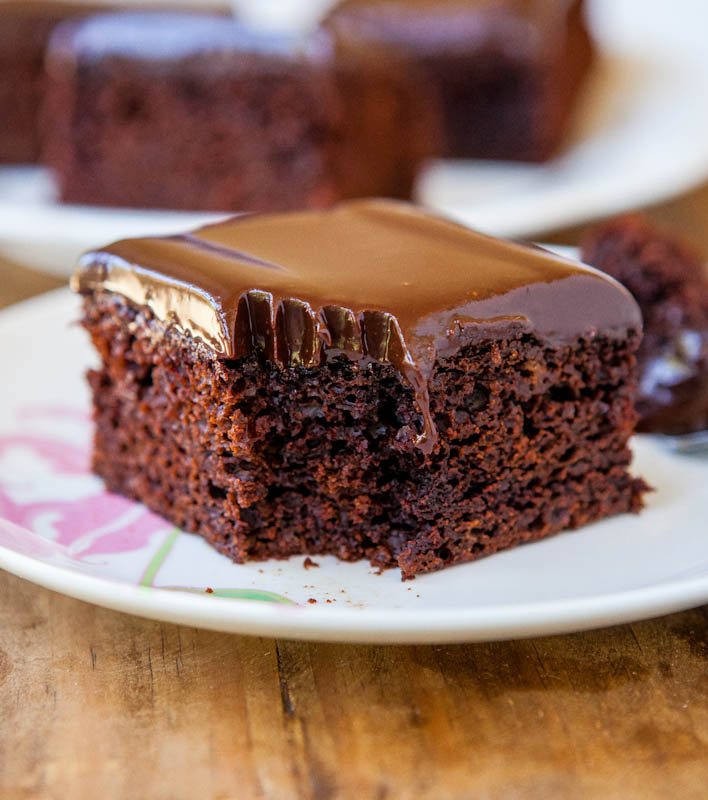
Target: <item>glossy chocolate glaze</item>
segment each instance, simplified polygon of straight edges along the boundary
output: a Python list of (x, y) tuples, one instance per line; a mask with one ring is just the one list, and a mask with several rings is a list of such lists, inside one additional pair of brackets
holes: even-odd
[(425, 425), (418, 444), (429, 453), (436, 440), (435, 428), (428, 409), (428, 383), (437, 357), (445, 358), (475, 338), (497, 338), (515, 330), (527, 331), (554, 347), (598, 334), (621, 336), (642, 326), (638, 307), (627, 291), (610, 277), (537, 248), (490, 238), (404, 203), (372, 200), (346, 203), (327, 211), (241, 216), (180, 236), (124, 240), (83, 256), (71, 285), (82, 294), (101, 289), (121, 294), (138, 305), (148, 305), (159, 319), (176, 325), (201, 340), (220, 358), (239, 358), (255, 348), (285, 367), (315, 367), (325, 358), (343, 353), (356, 360), (370, 359), (394, 365), (412, 385)]

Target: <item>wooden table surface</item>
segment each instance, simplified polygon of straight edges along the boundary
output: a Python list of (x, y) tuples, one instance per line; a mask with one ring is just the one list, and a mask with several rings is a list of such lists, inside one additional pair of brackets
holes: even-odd
[[(184, 800), (222, 798), (416, 798), (461, 798), (553, 800), (557, 798), (704, 798), (708, 796), (708, 607), (649, 621), (586, 633), (503, 643), (445, 646), (362, 646), (297, 643), (214, 633), (138, 619), (61, 596), (0, 572), (0, 798)], [(708, 252), (708, 186), (649, 212), (656, 219), (673, 223)], [(0, 263), (0, 306), (60, 285), (58, 280)], [(566, 231), (545, 239), (574, 243), (578, 231)]]

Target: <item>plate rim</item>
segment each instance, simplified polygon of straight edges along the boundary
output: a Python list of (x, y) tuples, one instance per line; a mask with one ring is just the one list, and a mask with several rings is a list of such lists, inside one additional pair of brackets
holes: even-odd
[(102, 607), (155, 620), (231, 633), (301, 640), (379, 644), (427, 644), (495, 641), (570, 633), (637, 621), (694, 607), (708, 601), (708, 576), (674, 580), (625, 591), (590, 597), (565, 599), (560, 607), (559, 601), (499, 604), (491, 608), (377, 609), (317, 607), (312, 605), (280, 604), (175, 592), (159, 587), (144, 587), (91, 575), (43, 561), (0, 546), (0, 568), (31, 582), (70, 597)]

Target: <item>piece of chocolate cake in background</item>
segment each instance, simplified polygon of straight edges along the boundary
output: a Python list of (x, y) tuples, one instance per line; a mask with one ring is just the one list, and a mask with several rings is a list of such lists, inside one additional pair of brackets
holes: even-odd
[(677, 236), (654, 225), (641, 215), (626, 215), (599, 225), (588, 234), (582, 248), (582, 260), (610, 274), (628, 288), (639, 304), (644, 320), (644, 334), (638, 355), (640, 375), (636, 408), (641, 416), (638, 430), (678, 434), (708, 429), (708, 270), (704, 259)]
[(415, 181), (422, 164), (435, 155), (436, 144), (439, 140), (440, 121), (436, 106), (418, 82), (411, 80), (410, 70), (395, 62), (382, 61), (367, 49), (333, 50), (331, 69), (341, 100), (340, 131), (331, 144), (331, 165), (337, 176), (338, 199), (364, 198), (377, 196), (398, 199), (410, 199), (413, 194)]
[(43, 67), (45, 48), (52, 31), (63, 20), (81, 14), (91, 13), (91, 5), (25, 0), (10, 2), (0, 2), (0, 121), (0, 163), (31, 163), (37, 161), (40, 153), (39, 114), (43, 90)]
[(379, 81), (366, 81), (358, 69), (333, 68), (330, 41), (324, 33), (305, 39), (284, 34), (250, 30), (233, 20), (171, 14), (127, 14), (95, 16), (77, 25), (62, 26), (52, 38), (46, 63), (51, 84), (48, 101), (55, 124), (46, 148), (46, 159), (58, 176), (62, 199), (68, 202), (126, 206), (225, 211), (262, 210), (326, 206), (342, 198), (364, 195), (409, 196), (420, 157), (411, 144), (418, 123), (413, 115), (410, 87), (391, 70)]
[[(121, 8), (121, 2), (85, 2), (64, 0), (0, 0), (0, 121), (0, 163), (32, 163), (39, 160), (45, 128), (51, 130), (52, 120), (41, 115), (46, 82), (44, 72), (45, 51), (52, 32), (60, 23)], [(200, 2), (202, 13), (230, 14), (227, 3)], [(180, 2), (183, 13), (190, 13), (189, 2)], [(147, 1), (145, 5), (157, 5), (160, 0)]]
[(437, 156), (538, 161), (546, 160), (557, 151), (566, 132), (579, 89), (592, 61), (592, 48), (583, 17), (583, 0), (344, 0), (327, 15), (323, 26), (333, 34), (341, 50), (367, 49), (382, 61), (398, 61), (408, 66), (413, 80), (418, 84), (421, 102), (427, 93), (437, 105), (441, 123), (436, 149)]
[(102, 362), (90, 375), (96, 425), (93, 466), (111, 490), (141, 501), (186, 531), (197, 533), (235, 561), (323, 553), (401, 568), (404, 577), (467, 561), (620, 512), (640, 510), (645, 485), (627, 471), (631, 458), (628, 441), (634, 427), (635, 357), (642, 327), (638, 307), (627, 291), (608, 276), (536, 249), (488, 238), (408, 205), (384, 201), (358, 201), (323, 211), (241, 216), (182, 236), (125, 240), (84, 255), (71, 285), (84, 295), (84, 322)]

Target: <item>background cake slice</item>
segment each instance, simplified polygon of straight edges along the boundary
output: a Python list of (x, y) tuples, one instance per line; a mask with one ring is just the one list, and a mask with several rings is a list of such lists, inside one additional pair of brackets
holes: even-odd
[(86, 3), (56, 2), (49, 0), (4, 0), (0, 5), (0, 121), (0, 163), (24, 162), (29, 163), (37, 161), (40, 153), (40, 110), (44, 88), (43, 64), (46, 45), (53, 30), (63, 20), (95, 12), (97, 8)]
[(342, 52), (368, 50), (383, 62), (406, 64), (419, 89), (419, 102), (429, 93), (437, 106), (440, 122), (435, 150), (437, 156), (542, 161), (555, 153), (568, 129), (576, 99), (592, 60), (592, 47), (584, 19), (582, 0), (342, 0), (323, 22)]
[(321, 553), (401, 568), (404, 577), (465, 561), (616, 513), (639, 510), (644, 484), (630, 475), (628, 440), (634, 428), (635, 356), (642, 326), (637, 305), (626, 290), (607, 276), (537, 249), (491, 239), (407, 205), (364, 200), (323, 212), (243, 216), (182, 236), (122, 241), (84, 256), (72, 285), (85, 296), (83, 321), (101, 357), (101, 367), (90, 374), (96, 426), (94, 468), (112, 490), (140, 500), (185, 530), (198, 533), (235, 560)]
[[(111, 11), (119, 12), (122, 1), (109, 2), (78, 0), (0, 0), (0, 121), (0, 162), (36, 162), (40, 157), (43, 137), (53, 129), (53, 120), (42, 112), (47, 83), (44, 67), (46, 49), (53, 32), (61, 23)], [(212, 2), (197, 2), (203, 13), (226, 14), (229, 10), (228, 3)], [(181, 2), (183, 13), (190, 13), (190, 2)], [(143, 6), (157, 5), (148, 0)]]
[(52, 38), (46, 59), (49, 84), (46, 113), (54, 121), (45, 143), (45, 159), (57, 176), (62, 200), (75, 203), (222, 211), (276, 210), (327, 206), (338, 200), (365, 195), (409, 197), (419, 162), (428, 155), (426, 107), (413, 103), (414, 87), (394, 69), (362, 62), (335, 64), (329, 38), (323, 33), (308, 38), (248, 28), (233, 19), (172, 13), (126, 13), (101, 15), (61, 27)]
[(703, 258), (677, 236), (654, 225), (639, 214), (622, 216), (599, 225), (588, 234), (582, 248), (582, 260), (603, 270), (624, 284), (637, 300), (643, 315), (644, 333), (638, 356), (640, 373), (637, 400), (640, 430), (678, 434), (708, 429), (708, 266)]

